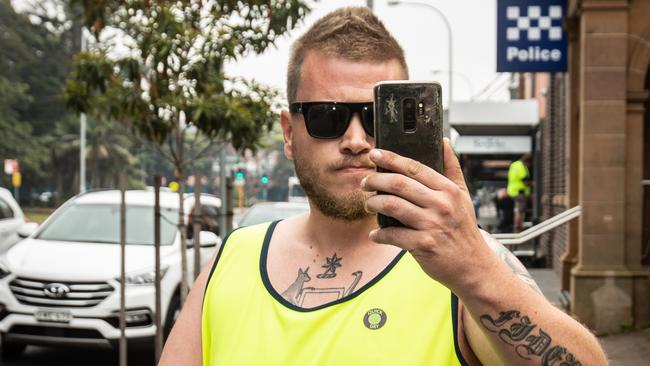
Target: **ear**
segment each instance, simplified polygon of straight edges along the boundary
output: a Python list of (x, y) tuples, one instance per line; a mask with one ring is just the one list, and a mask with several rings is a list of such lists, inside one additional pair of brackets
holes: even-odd
[(284, 144), (284, 151), (285, 155), (289, 160), (293, 160), (292, 137), (293, 132), (292, 127), (292, 118), (290, 112), (286, 110), (282, 110), (280, 116), (280, 121), (283, 132)]

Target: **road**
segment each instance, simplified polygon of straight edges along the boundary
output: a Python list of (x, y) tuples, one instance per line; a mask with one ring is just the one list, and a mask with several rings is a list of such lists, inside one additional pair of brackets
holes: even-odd
[[(16, 360), (6, 361), (0, 361), (1, 366), (52, 366), (56, 365), (75, 366), (85, 366), (89, 365), (98, 366), (118, 366), (118, 352), (113, 350), (93, 348), (55, 348), (32, 346), (28, 346), (23, 356)], [(147, 365), (147, 357), (140, 355), (129, 359), (129, 365)]]

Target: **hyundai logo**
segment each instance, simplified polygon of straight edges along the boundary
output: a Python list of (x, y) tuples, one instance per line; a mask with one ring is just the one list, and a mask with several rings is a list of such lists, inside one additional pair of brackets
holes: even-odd
[(46, 285), (43, 291), (46, 296), (53, 298), (63, 298), (67, 296), (67, 295), (70, 291), (70, 289), (67, 285), (59, 283), (51, 283)]

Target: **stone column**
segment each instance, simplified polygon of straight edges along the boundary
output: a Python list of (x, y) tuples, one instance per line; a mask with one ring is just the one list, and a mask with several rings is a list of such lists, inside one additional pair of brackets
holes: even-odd
[[(579, 187), (580, 130), (579, 126), (580, 106), (579, 100), (580, 96), (580, 45), (580, 18), (575, 14), (571, 14), (566, 21), (568, 37), (568, 54), (569, 58), (567, 82), (566, 88), (567, 92), (566, 125), (567, 145), (564, 149), (567, 153), (566, 162), (566, 183), (568, 201), (566, 205), (570, 208), (579, 205)], [(561, 258), (561, 289), (572, 293), (570, 285), (572, 268), (577, 264), (579, 221), (574, 220), (567, 224), (569, 233), (566, 251)]]
[(627, 114), (627, 89), (626, 76), (627, 66), (628, 0), (582, 0), (580, 11), (580, 59), (579, 132), (580, 146), (578, 191), (582, 213), (578, 226), (578, 263), (572, 271), (571, 287), (572, 291), (571, 311), (598, 333), (619, 331), (623, 328), (634, 325), (634, 278), (641, 274), (629, 267), (628, 256), (627, 200), (628, 196), (628, 133)]

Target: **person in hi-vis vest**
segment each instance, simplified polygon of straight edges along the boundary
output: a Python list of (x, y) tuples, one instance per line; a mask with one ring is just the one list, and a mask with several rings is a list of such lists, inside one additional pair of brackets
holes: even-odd
[[(487, 233), (478, 228), (463, 173), (448, 140), (444, 142), (444, 174), (389, 151), (375, 149), (373, 121), (373, 86), (380, 81), (409, 79), (403, 49), (368, 7), (339, 8), (316, 21), (293, 45), (288, 66), (287, 87), (288, 109), (281, 112), (280, 121), (283, 133), (285, 155), (294, 162), (296, 173), (309, 200), (310, 212), (281, 221), (240, 228), (231, 233), (197, 280), (165, 346), (159, 365), (477, 365), (531, 364), (604, 365), (608, 362), (595, 338), (589, 331), (547, 301), (519, 261)], [(378, 212), (398, 219), (408, 227), (378, 229), (376, 219)], [(419, 44), (430, 47), (440, 37), (424, 32)], [(376, 167), (384, 168), (394, 173), (378, 173)]]
[(524, 154), (521, 158), (510, 164), (508, 172), (508, 180), (507, 189), (508, 195), (515, 201), (514, 210), (514, 231), (518, 232), (522, 230), (523, 223), (528, 205), (528, 201), (531, 194), (532, 186), (532, 180), (529, 171), (529, 167), (531, 166), (532, 158), (530, 154)]

